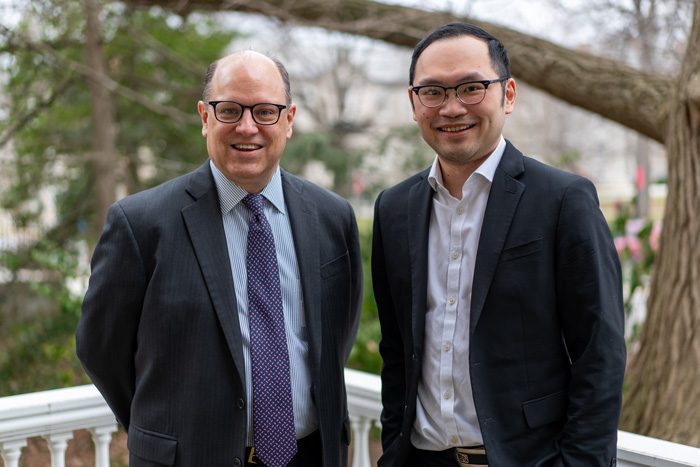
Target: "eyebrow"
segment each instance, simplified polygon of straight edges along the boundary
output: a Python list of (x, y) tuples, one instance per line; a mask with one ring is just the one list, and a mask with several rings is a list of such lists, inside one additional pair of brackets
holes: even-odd
[[(456, 82), (457, 84), (472, 81), (485, 80), (487, 79), (482, 73), (478, 72), (471, 72), (461, 76)], [(444, 81), (429, 76), (421, 79), (416, 82), (415, 85), (424, 85), (435, 84), (444, 85)]]

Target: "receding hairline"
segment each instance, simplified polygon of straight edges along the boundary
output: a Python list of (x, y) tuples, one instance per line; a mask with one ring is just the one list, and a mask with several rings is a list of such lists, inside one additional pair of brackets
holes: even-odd
[(211, 90), (211, 84), (215, 77), (217, 72), (221, 66), (226, 66), (239, 64), (254, 63), (256, 60), (264, 62), (266, 61), (275, 67), (282, 81), (282, 89), (288, 105), (292, 104), (290, 78), (285, 66), (280, 60), (272, 55), (258, 52), (250, 49), (245, 50), (239, 51), (226, 55), (211, 63), (208, 68), (205, 77), (203, 93), (203, 100), (206, 102), (209, 98)]

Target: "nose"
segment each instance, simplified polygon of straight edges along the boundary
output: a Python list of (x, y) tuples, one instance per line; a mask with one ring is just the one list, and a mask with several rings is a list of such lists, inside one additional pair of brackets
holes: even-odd
[(457, 98), (456, 90), (452, 89), (447, 91), (446, 100), (440, 108), (440, 115), (448, 117), (454, 117), (466, 114), (468, 106), (462, 102)]
[(257, 133), (258, 129), (257, 125), (252, 117), (252, 113), (251, 109), (244, 109), (240, 120), (236, 124), (236, 132), (241, 133), (239, 134), (249, 135)]

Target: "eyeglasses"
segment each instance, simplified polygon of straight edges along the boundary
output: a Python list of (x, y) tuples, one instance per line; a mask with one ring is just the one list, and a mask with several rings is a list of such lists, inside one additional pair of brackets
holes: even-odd
[(439, 85), (431, 85), (411, 86), (412, 91), (416, 93), (421, 104), (426, 107), (432, 108), (442, 106), (447, 99), (447, 91), (451, 89), (455, 90), (456, 96), (461, 102), (468, 105), (472, 105), (480, 103), (485, 97), (488, 86), (493, 83), (505, 81), (509, 77), (502, 77), (494, 80), (484, 80), (470, 81), (459, 84), (457, 86), (447, 87)]
[(221, 122), (231, 124), (238, 122), (242, 117), (245, 109), (250, 109), (251, 115), (255, 123), (262, 125), (274, 125), (279, 121), (282, 110), (288, 107), (285, 105), (266, 103), (260, 103), (250, 106), (231, 101), (211, 101), (207, 102), (214, 108), (214, 114), (216, 119)]

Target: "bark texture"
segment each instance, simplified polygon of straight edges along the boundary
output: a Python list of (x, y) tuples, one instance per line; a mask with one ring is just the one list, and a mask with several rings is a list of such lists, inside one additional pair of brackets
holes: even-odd
[(671, 97), (666, 144), (668, 163), (668, 191), (661, 243), (655, 266), (648, 303), (648, 315), (640, 335), (640, 350), (628, 369), (621, 427), (626, 430), (691, 445), (700, 446), (700, 8), (696, 0), (693, 27), (681, 70)]
[(92, 129), (92, 153), (90, 159), (92, 170), (92, 176), (96, 194), (95, 207), (95, 213), (99, 221), (90, 223), (99, 231), (89, 232), (91, 239), (96, 242), (106, 218), (109, 207), (114, 201), (116, 196), (116, 175), (118, 164), (115, 141), (116, 135), (116, 124), (111, 94), (109, 89), (101, 84), (107, 76), (105, 60), (102, 48), (101, 28), (99, 18), (100, 5), (98, 0), (84, 0), (87, 22), (86, 42), (87, 62), (94, 75), (87, 78), (91, 97)]

